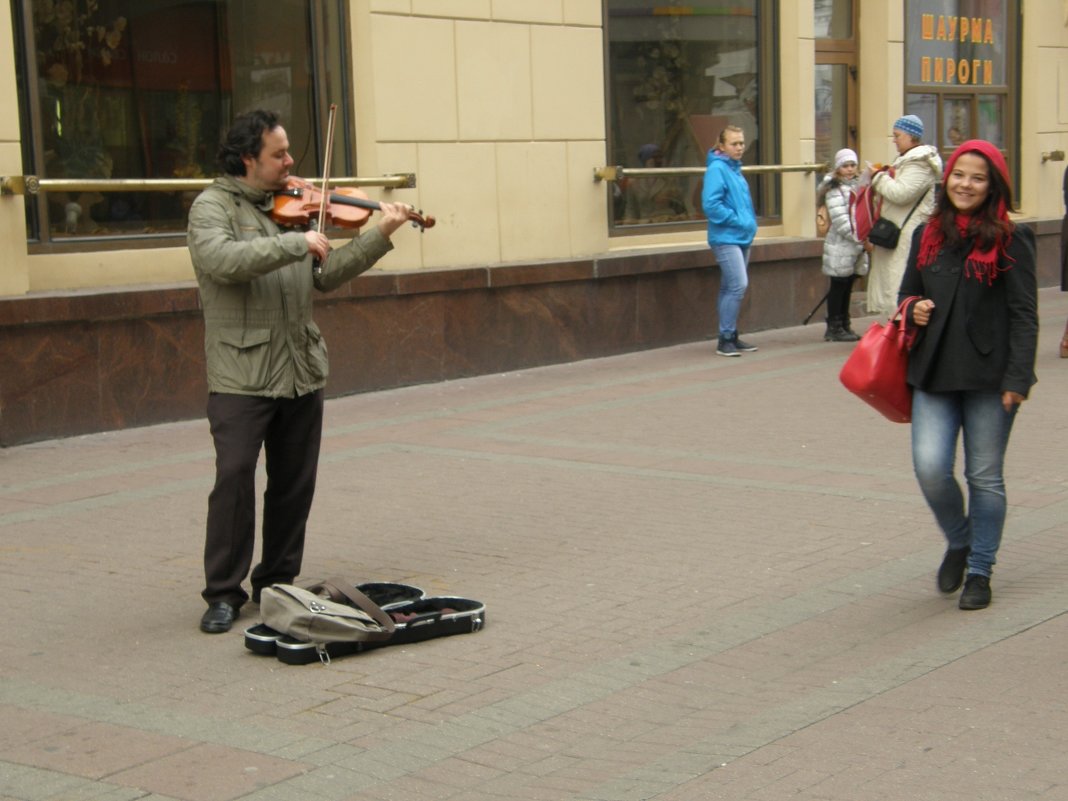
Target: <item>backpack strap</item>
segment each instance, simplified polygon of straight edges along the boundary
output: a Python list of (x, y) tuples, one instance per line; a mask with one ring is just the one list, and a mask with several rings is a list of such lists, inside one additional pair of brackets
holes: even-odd
[(356, 608), (364, 612), (383, 627), (383, 636), (374, 638), (388, 639), (394, 632), (396, 627), (393, 619), (368, 597), (343, 579), (335, 578), (317, 583), (306, 589), (312, 592), (325, 592), (334, 601), (340, 603), (347, 602)]

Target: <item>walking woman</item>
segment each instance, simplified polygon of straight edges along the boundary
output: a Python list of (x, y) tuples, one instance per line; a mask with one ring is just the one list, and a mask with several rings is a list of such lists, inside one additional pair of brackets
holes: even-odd
[[(948, 594), (965, 585), (958, 604), (961, 609), (983, 609), (991, 602), (990, 578), (1002, 537), (1007, 505), (1002, 467), (1014, 417), (1036, 380), (1034, 369), (1038, 330), (1035, 243), (1030, 229), (1013, 224), (1007, 213), (1012, 206), (1011, 181), (1005, 159), (994, 144), (970, 139), (955, 150), (946, 166), (943, 190), (932, 217), (915, 235), (898, 297), (921, 296), (910, 308), (909, 319), (920, 329), (909, 359), (908, 380), (914, 391), (912, 419), (912, 457), (920, 488), (945, 537), (948, 546), (937, 576), (938, 589)], [(968, 490), (967, 504), (953, 469), (959, 435), (963, 434), (964, 472)]]
[(830, 225), (825, 237), (822, 261), (822, 272), (830, 278), (827, 296), (827, 316), (824, 340), (835, 342), (855, 342), (860, 338), (851, 328), (850, 305), (853, 285), (856, 278), (868, 273), (867, 246), (856, 238), (854, 225), (852, 220), (850, 199), (857, 182), (858, 157), (853, 150), (845, 148), (836, 152), (833, 171), (824, 178), (818, 189), (817, 205), (826, 206)]
[(708, 241), (719, 265), (721, 274), (717, 303), (719, 336), (717, 354), (734, 358), (745, 352), (757, 351), (757, 347), (738, 338), (737, 323), (739, 311), (748, 285), (747, 268), (751, 245), (757, 230), (757, 222), (748, 185), (741, 171), (741, 164), (746, 148), (744, 131), (739, 126), (729, 125), (721, 132), (717, 147), (709, 152), (702, 192), (702, 208), (708, 220)]

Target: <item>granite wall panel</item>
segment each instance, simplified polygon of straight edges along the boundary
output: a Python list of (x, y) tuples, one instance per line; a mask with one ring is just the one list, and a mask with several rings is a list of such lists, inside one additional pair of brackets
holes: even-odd
[(99, 378), (100, 412), (105, 429), (116, 429), (144, 424), (145, 419), (158, 422), (187, 419), (203, 413), (207, 392), (204, 364), (203, 325), (200, 316), (176, 315), (175, 317), (120, 321), (98, 326), (97, 339)]
[[(332, 365), (327, 395), (334, 396), (590, 358), (705, 339), (716, 335), (715, 302), (720, 277), (707, 246), (607, 255), (594, 259), (404, 273), (374, 271), (317, 300), (315, 316), (327, 340)], [(203, 416), (206, 396), (203, 357), (203, 328), (195, 284), (170, 287), (0, 298), (0, 446)], [(821, 241), (785, 238), (755, 244), (750, 263), (750, 288), (739, 317), (743, 331), (798, 325), (824, 295), (828, 282), (820, 271)], [(1059, 284), (1059, 220), (1032, 224), (1039, 236), (1039, 282), (1042, 287)]]
[(74, 435), (86, 431), (106, 430), (100, 394), (98, 342), (90, 322), (59, 325), (39, 325), (5, 328), (0, 334), (0, 443), (5, 445), (34, 440)]

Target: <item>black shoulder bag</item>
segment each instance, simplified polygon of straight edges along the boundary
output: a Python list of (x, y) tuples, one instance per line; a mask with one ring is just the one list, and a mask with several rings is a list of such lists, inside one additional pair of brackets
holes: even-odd
[(881, 216), (875, 222), (867, 239), (874, 245), (888, 249), (895, 249), (898, 244), (901, 231), (930, 190), (923, 194), (912, 208), (900, 227), (889, 219)]

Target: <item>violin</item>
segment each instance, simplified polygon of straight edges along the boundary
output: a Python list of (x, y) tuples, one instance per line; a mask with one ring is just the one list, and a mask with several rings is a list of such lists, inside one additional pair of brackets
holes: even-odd
[[(287, 181), (285, 189), (277, 190), (274, 195), (274, 204), (271, 215), (275, 222), (285, 227), (305, 226), (316, 220), (321, 230), (325, 225), (326, 220), (339, 227), (353, 229), (361, 227), (369, 218), (372, 211), (381, 209), (380, 204), (370, 199), (367, 194), (357, 188), (336, 188), (327, 195), (309, 181), (291, 176)], [(436, 221), (432, 216), (420, 214), (411, 209), (408, 213), (408, 219), (421, 230), (433, 227)]]

